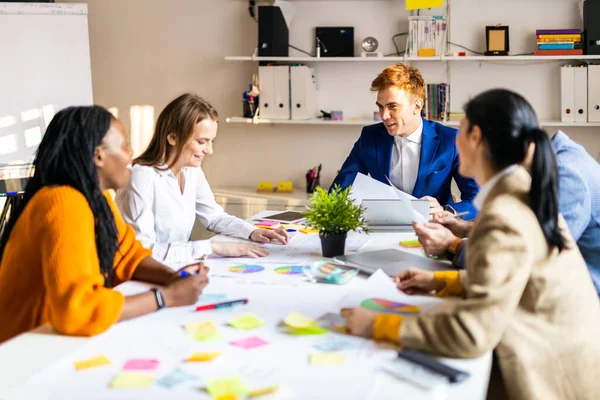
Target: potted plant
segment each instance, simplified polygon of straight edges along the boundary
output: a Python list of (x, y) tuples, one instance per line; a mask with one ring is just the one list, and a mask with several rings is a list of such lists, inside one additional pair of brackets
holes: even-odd
[(316, 188), (315, 192), (311, 195), (307, 209), (304, 213), (308, 225), (319, 230), (319, 234), (321, 241), (322, 252), (324, 257), (332, 257), (343, 255), (345, 251), (345, 243), (348, 231), (355, 231), (359, 229), (368, 232), (367, 226), (364, 217), (364, 206), (355, 204), (349, 197), (350, 187), (342, 190), (339, 185), (335, 185), (331, 191), (327, 192), (321, 187)]

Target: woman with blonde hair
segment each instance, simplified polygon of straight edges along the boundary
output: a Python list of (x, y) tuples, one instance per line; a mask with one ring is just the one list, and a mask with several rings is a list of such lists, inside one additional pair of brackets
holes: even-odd
[(202, 160), (213, 153), (213, 142), (217, 134), (219, 116), (215, 108), (202, 98), (192, 94), (183, 94), (169, 103), (159, 115), (153, 136), (148, 147), (134, 162), (130, 184), (117, 192), (116, 201), (127, 223), (133, 226), (138, 239), (147, 247), (152, 249), (154, 258), (169, 264), (178, 264), (213, 254), (226, 257), (248, 256), (259, 257), (269, 255), (266, 250), (249, 243), (202, 240), (189, 241), (196, 217), (210, 231), (262, 243), (276, 240), (287, 245), (288, 237), (284, 230), (274, 230), (256, 229), (253, 225), (226, 213), (222, 207), (216, 203), (213, 193), (201, 168)]

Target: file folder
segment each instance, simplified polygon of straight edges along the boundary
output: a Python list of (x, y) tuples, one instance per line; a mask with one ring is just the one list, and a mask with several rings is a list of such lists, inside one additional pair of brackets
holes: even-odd
[(587, 122), (588, 118), (588, 104), (587, 106), (588, 98), (588, 73), (587, 66), (583, 65), (574, 67), (574, 122)]
[(264, 119), (290, 119), (290, 81), (289, 66), (259, 66), (259, 87), (260, 93), (259, 97), (260, 105), (260, 117)]
[(587, 69), (588, 73), (588, 122), (600, 122), (600, 65), (589, 65)]
[(291, 99), (291, 120), (303, 120), (318, 117), (317, 91), (314, 70), (306, 66), (290, 66), (290, 73)]
[(575, 116), (574, 111), (575, 103), (575, 96), (574, 92), (575, 84), (575, 68), (570, 65), (564, 65), (560, 67), (561, 75), (561, 122), (575, 122)]

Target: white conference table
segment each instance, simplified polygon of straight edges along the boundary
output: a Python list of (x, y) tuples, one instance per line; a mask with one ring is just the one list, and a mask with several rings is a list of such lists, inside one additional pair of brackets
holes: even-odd
[[(173, 308), (115, 325), (105, 333), (93, 338), (70, 337), (57, 334), (47, 325), (13, 338), (0, 346), (0, 400), (23, 398), (77, 398), (81, 396), (88, 398), (166, 398), (175, 393), (154, 385), (142, 392), (132, 389), (107, 391), (107, 384), (102, 384), (97, 391), (89, 392), (98, 382), (81, 378), (79, 383), (65, 390), (58, 379), (48, 379), (49, 376), (65, 376), (73, 373), (72, 361), (83, 359), (95, 345), (109, 347), (118, 342), (109, 358), (114, 363), (138, 346), (161, 347), (164, 339), (160, 330), (164, 324), (182, 323), (190, 318), (202, 319), (209, 318), (224, 323), (233, 317), (251, 311), (265, 320), (271, 327), (263, 327), (257, 334), (272, 344), (258, 349), (232, 351), (230, 346), (222, 349), (231, 353), (223, 363), (231, 361), (238, 366), (259, 364), (264, 367), (282, 371), (295, 364), (294, 375), (282, 378), (281, 386), (290, 388), (265, 397), (265, 399), (287, 398), (394, 399), (400, 398), (421, 399), (485, 399), (491, 367), (491, 352), (477, 359), (456, 359), (440, 358), (446, 363), (469, 372), (472, 377), (458, 384), (446, 385), (436, 392), (423, 390), (415, 385), (367, 367), (361, 372), (361, 365), (379, 362), (376, 358), (369, 360), (354, 359), (347, 368), (335, 370), (333, 366), (307, 367), (308, 354), (318, 338), (290, 337), (273, 328), (290, 312), (295, 311), (312, 318), (317, 318), (327, 312), (336, 312), (335, 302), (366, 280), (362, 275), (345, 285), (325, 285), (306, 282), (299, 276), (277, 276), (277, 280), (257, 281), (252, 278), (232, 278), (222, 272), (235, 263), (209, 259), (211, 281), (205, 292), (212, 293), (226, 292), (231, 299), (243, 297), (250, 299), (249, 305), (226, 311), (191, 313), (189, 307)], [(372, 232), (359, 252), (389, 248), (395, 248), (423, 255), (422, 249), (403, 249), (398, 244), (399, 240), (414, 238), (414, 232)], [(138, 283), (128, 282), (118, 288), (127, 295), (146, 289)], [(171, 346), (162, 353), (157, 348), (157, 359), (162, 354), (168, 359), (170, 353), (189, 352), (189, 348), (182, 349)], [(323, 260), (319, 253), (302, 254), (304, 263)], [(207, 394), (196, 391), (189, 398), (210, 398)], [(371, 353), (378, 351), (373, 342), (364, 340)], [(268, 258), (256, 260), (256, 264), (268, 265)], [(264, 211), (251, 220), (259, 219), (272, 212)], [(178, 392), (176, 398), (188, 398), (183, 392)], [(217, 235), (213, 240), (232, 240)], [(244, 336), (252, 336), (256, 331), (249, 331)], [(207, 370), (198, 370), (203, 377)], [(26, 389), (10, 392), (13, 388)], [(335, 389), (336, 384), (345, 390)], [(350, 233), (349, 238), (358, 234)], [(78, 378), (84, 375), (72, 375)]]

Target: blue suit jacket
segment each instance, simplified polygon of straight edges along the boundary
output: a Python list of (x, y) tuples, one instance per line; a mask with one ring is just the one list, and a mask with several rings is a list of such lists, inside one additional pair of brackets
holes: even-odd
[[(412, 195), (418, 198), (428, 195), (436, 198), (441, 205), (452, 205), (458, 212), (467, 211), (471, 212), (464, 218), (469, 219), (475, 218), (477, 212), (471, 202), (479, 190), (474, 180), (461, 176), (458, 172), (459, 157), (454, 143), (458, 130), (424, 119), (418, 175)], [(343, 188), (350, 186), (358, 173), (368, 174), (374, 179), (387, 184), (390, 173), (394, 140), (389, 134), (383, 123), (364, 127), (360, 136), (333, 183), (338, 184)], [(461, 192), (461, 202), (454, 203), (451, 194), (451, 183), (453, 177)]]

